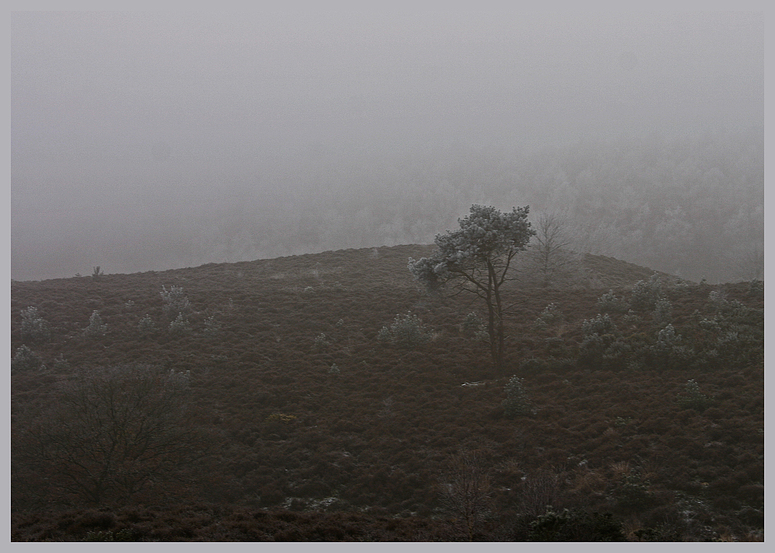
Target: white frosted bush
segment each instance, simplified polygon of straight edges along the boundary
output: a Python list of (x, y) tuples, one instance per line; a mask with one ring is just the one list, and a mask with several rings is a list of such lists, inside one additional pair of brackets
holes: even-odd
[(22, 322), (21, 327), (22, 338), (27, 341), (41, 343), (47, 341), (50, 337), (50, 333), (47, 322), (40, 316), (36, 307), (31, 306), (21, 311)]
[(392, 324), (388, 327), (383, 327), (379, 332), (377, 336), (378, 341), (407, 348), (412, 348), (430, 341), (431, 336), (417, 315), (412, 314), (410, 310), (406, 315), (397, 315)]
[(526, 392), (524, 385), (524, 379), (513, 375), (505, 387), (506, 397), (502, 403), (506, 416), (510, 418), (532, 414), (534, 410)]
[(94, 310), (91, 316), (90, 315), (89, 326), (83, 332), (88, 336), (104, 336), (107, 331), (107, 324), (103, 324), (103, 322), (99, 314), (99, 310)]
[(181, 314), (186, 315), (190, 309), (190, 303), (186, 295), (185, 295), (183, 287), (172, 285), (168, 291), (163, 285), (160, 294), (164, 303), (163, 309), (165, 314), (171, 319), (175, 319)]

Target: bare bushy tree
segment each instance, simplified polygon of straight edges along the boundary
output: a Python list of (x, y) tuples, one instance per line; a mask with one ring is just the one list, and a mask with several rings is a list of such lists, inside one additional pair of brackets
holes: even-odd
[(578, 275), (580, 267), (580, 255), (573, 250), (575, 240), (571, 223), (567, 215), (562, 212), (543, 212), (537, 219), (534, 227), (536, 232), (528, 248), (527, 256), (531, 273), (538, 275), (542, 287), (547, 288), (555, 284), (559, 281), (566, 281)]
[(535, 473), (527, 475), (524, 481), (522, 492), (522, 505), (523, 513), (532, 517), (538, 516), (544, 513), (548, 505), (556, 506), (556, 502), (559, 497), (559, 477), (557, 473), (546, 470), (540, 470)]
[(455, 518), (461, 525), (468, 539), (473, 541), (477, 529), (489, 512), (491, 501), (491, 489), (488, 471), (485, 467), (484, 455), (478, 451), (463, 451), (452, 458), (448, 471), (444, 476), (444, 480), (441, 484), (441, 499), (444, 506)]
[(50, 410), (29, 423), (19, 422), (14, 433), (17, 438), (14, 455), (17, 461), (45, 476), (46, 486), (62, 497), (78, 497), (88, 503), (97, 504), (114, 501), (126, 501), (153, 481), (159, 481), (174, 475), (185, 464), (200, 457), (205, 449), (199, 433), (186, 420), (186, 412), (189, 401), (189, 375), (140, 364), (80, 370), (72, 380), (64, 384)]

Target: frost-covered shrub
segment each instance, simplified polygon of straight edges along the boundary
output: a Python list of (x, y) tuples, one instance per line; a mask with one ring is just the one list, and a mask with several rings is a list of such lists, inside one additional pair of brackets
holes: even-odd
[(40, 316), (36, 307), (31, 306), (21, 311), (22, 322), (21, 325), (21, 334), (23, 340), (33, 343), (42, 343), (47, 341), (50, 337), (50, 333), (48, 323)]
[(626, 300), (622, 297), (617, 296), (612, 289), (608, 292), (599, 297), (597, 302), (599, 313), (615, 313), (626, 312), (628, 308)]
[(624, 341), (617, 339), (612, 342), (603, 352), (601, 360), (601, 364), (604, 369), (622, 369), (628, 366), (634, 349)]
[(378, 341), (406, 348), (413, 348), (428, 342), (431, 338), (431, 334), (422, 323), (418, 316), (413, 314), (409, 311), (404, 315), (397, 315), (392, 324), (388, 327), (383, 327), (379, 332), (377, 336)]
[(88, 531), (84, 540), (87, 542), (131, 542), (136, 541), (133, 530), (128, 528), (125, 528), (116, 532), (110, 530)]
[(619, 355), (623, 350), (617, 348), (617, 338), (612, 334), (607, 334), (601, 335), (597, 333), (592, 333), (584, 338), (579, 348), (579, 354), (578, 361), (581, 366), (592, 368), (603, 368), (604, 362), (610, 363), (619, 359)]
[(524, 379), (513, 375), (505, 387), (506, 398), (502, 402), (502, 406), (504, 410), (506, 417), (511, 418), (533, 414), (535, 412), (529, 399), (524, 386)]
[(661, 283), (657, 274), (653, 274), (648, 282), (641, 280), (636, 283), (633, 288), (631, 294), (630, 305), (630, 309), (648, 311), (653, 310), (657, 301), (662, 295), (662, 290)]
[(752, 296), (756, 296), (764, 294), (764, 284), (761, 280), (753, 279), (749, 284), (748, 290), (748, 294)]
[(588, 367), (598, 367), (606, 369), (621, 369), (627, 366), (633, 353), (633, 348), (622, 339), (614, 322), (607, 314), (598, 314), (594, 319), (582, 321), (582, 329), (584, 337), (579, 348), (579, 364)]
[(548, 372), (562, 372), (572, 370), (575, 366), (574, 360), (567, 357), (560, 357), (550, 356), (546, 358), (529, 357), (521, 361), (518, 369), (521, 374), (538, 374)]
[(555, 303), (551, 303), (546, 306), (534, 323), (534, 328), (538, 330), (545, 329), (553, 325), (561, 323), (564, 319), (563, 313), (559, 310)]
[(175, 319), (181, 314), (186, 315), (190, 310), (190, 303), (186, 295), (185, 295), (183, 287), (172, 285), (168, 291), (163, 285), (160, 294), (164, 303), (163, 310), (166, 316), (171, 319)]
[(629, 474), (625, 474), (612, 493), (617, 500), (617, 508), (628, 510), (635, 509), (640, 510), (645, 509), (653, 504), (654, 498), (650, 490), (651, 483), (648, 479), (644, 479), (637, 469), (631, 469)]
[(331, 342), (325, 333), (320, 333), (315, 337), (314, 342), (314, 346), (315, 350), (322, 350), (330, 346)]
[(725, 291), (721, 290), (712, 290), (708, 296), (708, 302), (712, 307), (717, 309), (726, 306), (727, 302), (727, 295)]
[(670, 351), (680, 342), (682, 338), (680, 334), (677, 334), (672, 324), (668, 324), (665, 328), (659, 330), (654, 348), (658, 352), (664, 352), (666, 353)]
[(543, 372), (547, 369), (547, 364), (544, 360), (534, 357), (529, 357), (521, 361), (519, 365), (519, 372), (523, 374), (537, 374)]
[(682, 336), (678, 334), (672, 324), (669, 324), (662, 329), (658, 331), (656, 341), (645, 353), (648, 363), (655, 368), (666, 369), (693, 367), (697, 368), (702, 367), (705, 363), (703, 355), (697, 355), (692, 347), (684, 345)]
[(54, 360), (53, 369), (59, 371), (66, 370), (70, 368), (70, 364), (64, 357), (64, 355), (60, 353)]
[(614, 518), (611, 513), (590, 513), (586, 511), (565, 509), (556, 512), (551, 505), (546, 505), (546, 513), (540, 515), (530, 523), (528, 540), (540, 542), (612, 542), (625, 541), (626, 538), (622, 529), (622, 524)]
[(659, 325), (667, 324), (672, 320), (672, 303), (666, 298), (661, 298), (656, 301), (653, 315), (655, 322)]
[(479, 333), (485, 331), (485, 326), (483, 320), (474, 312), (470, 312), (466, 317), (461, 326), (461, 330), (465, 335), (475, 337)]
[(15, 355), (11, 362), (11, 368), (12, 372), (21, 371), (41, 370), (45, 369), (45, 366), (40, 358), (25, 345), (21, 345), (17, 350)]
[(100, 336), (104, 336), (107, 331), (107, 324), (104, 324), (102, 320), (98, 310), (94, 310), (89, 320), (89, 325), (84, 331), (84, 335), (95, 337)]
[(685, 280), (678, 278), (673, 285), (672, 290), (679, 295), (683, 295), (687, 293), (689, 289), (689, 284)]
[(204, 331), (205, 336), (210, 337), (215, 337), (220, 332), (221, 328), (221, 323), (215, 319), (215, 315), (211, 315), (205, 319), (204, 324)]
[(188, 320), (183, 313), (179, 313), (175, 319), (170, 323), (169, 328), (169, 333), (176, 335), (181, 335), (186, 334), (190, 332), (190, 324)]
[(630, 309), (622, 318), (622, 323), (629, 325), (636, 325), (640, 322), (641, 318), (634, 311)]
[(152, 318), (147, 314), (142, 318), (141, 318), (138, 324), (138, 329), (140, 333), (144, 335), (148, 335), (153, 334), (156, 330), (156, 326)]
[(676, 400), (676, 401), (681, 408), (688, 409), (694, 409), (701, 412), (713, 404), (713, 399), (700, 392), (699, 384), (695, 380), (691, 379), (686, 382), (683, 394), (678, 394)]
[(585, 337), (589, 337), (593, 334), (597, 334), (601, 335), (608, 334), (613, 334), (617, 333), (617, 328), (615, 324), (608, 314), (598, 314), (595, 318), (587, 320), (585, 319), (582, 323), (582, 331)]

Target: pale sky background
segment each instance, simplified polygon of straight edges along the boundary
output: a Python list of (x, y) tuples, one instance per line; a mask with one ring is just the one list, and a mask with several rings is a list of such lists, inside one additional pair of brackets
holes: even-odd
[[(269, 164), (277, 167), (309, 152), (346, 151), (353, 159), (458, 142), (485, 148), (526, 148), (628, 134), (681, 133), (764, 124), (764, 23), (761, 13), (531, 13), (481, 12), (363, 13), (306, 11), (301, 13), (14, 13), (11, 17), (11, 277), (22, 280), (74, 276), (100, 264), (113, 273), (166, 268), (162, 251), (146, 262), (140, 254), (156, 235), (161, 249), (166, 228), (157, 215), (163, 203), (170, 222), (188, 216), (187, 206), (213, 201), (222, 187), (250, 181)], [(305, 184), (291, 185), (283, 194), (305, 194)]]

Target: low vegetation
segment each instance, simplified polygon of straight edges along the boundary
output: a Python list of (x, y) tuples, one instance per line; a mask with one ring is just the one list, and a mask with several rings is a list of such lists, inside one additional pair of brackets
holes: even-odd
[(548, 286), (543, 274), (531, 280), (528, 270), (499, 290), (511, 308), (504, 311), (503, 371), (493, 368), (487, 327), (471, 297), (427, 295), (406, 269), (408, 259), (432, 256), (431, 246), (395, 246), (134, 274), (11, 283), (11, 536), (13, 541), (268, 541), (599, 540), (656, 541), (763, 540), (764, 525), (764, 386), (763, 283), (693, 284), (610, 258), (588, 255), (579, 258), (574, 287)]

